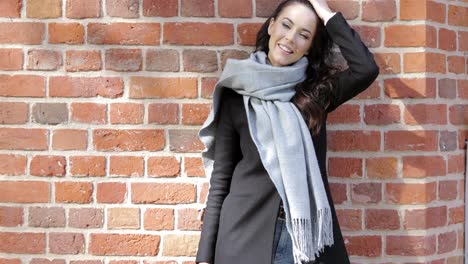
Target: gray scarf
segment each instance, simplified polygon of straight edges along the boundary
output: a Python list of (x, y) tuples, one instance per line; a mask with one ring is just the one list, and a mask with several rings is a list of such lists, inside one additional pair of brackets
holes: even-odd
[(291, 101), (295, 93), (294, 85), (305, 80), (305, 73), (308, 63), (307, 58), (303, 57), (291, 66), (275, 67), (266, 63), (266, 52), (258, 51), (251, 54), (249, 59), (241, 60), (228, 59), (223, 72), (214, 88), (212, 108), (198, 135), (206, 148), (201, 152), (207, 177), (211, 177), (213, 171), (216, 127), (216, 116), (222, 89), (230, 88), (243, 95), (243, 100), (246, 112), (251, 136), (259, 152), (263, 164), (278, 192), (283, 202), (286, 215), (286, 225), (293, 242), (293, 253), (295, 263), (315, 260), (315, 255), (323, 251), (325, 246), (333, 244), (333, 229), (331, 211), (327, 198), (310, 133), (306, 124), (300, 112)]

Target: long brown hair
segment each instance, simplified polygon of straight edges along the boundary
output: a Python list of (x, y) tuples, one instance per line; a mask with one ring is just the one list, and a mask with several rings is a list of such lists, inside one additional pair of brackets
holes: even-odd
[[(313, 136), (318, 134), (325, 120), (326, 114), (326, 110), (333, 98), (332, 86), (333, 84), (333, 75), (340, 69), (336, 66), (332, 65), (333, 57), (332, 49), (333, 45), (333, 41), (328, 34), (325, 27), (321, 21), (319, 21), (316, 28), (316, 32), (313, 38), (311, 48), (306, 56), (309, 62), (306, 72), (306, 80), (296, 85), (295, 89), (296, 91), (292, 101), (300, 111)], [(264, 23), (257, 34), (255, 51), (263, 51), (268, 54), (269, 48), (268, 44), (270, 37), (268, 33), (268, 28), (271, 18), (276, 19), (285, 7), (295, 3), (302, 4), (310, 9), (317, 15), (311, 3), (307, 0), (286, 0), (279, 4), (271, 16)]]

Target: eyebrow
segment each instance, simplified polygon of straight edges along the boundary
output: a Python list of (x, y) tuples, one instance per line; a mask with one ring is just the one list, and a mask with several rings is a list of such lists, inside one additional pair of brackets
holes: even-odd
[[(294, 24), (292, 20), (286, 17), (284, 18), (282, 18), (287, 20), (292, 24)], [(307, 29), (303, 28), (301, 29), (309, 33), (310, 34), (312, 34), (311, 31), (310, 31)]]

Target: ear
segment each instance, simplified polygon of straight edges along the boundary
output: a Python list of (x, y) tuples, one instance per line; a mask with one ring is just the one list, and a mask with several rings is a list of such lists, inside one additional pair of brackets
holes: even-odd
[(268, 35), (271, 35), (271, 31), (274, 23), (274, 18), (272, 17), (269, 22), (268, 31), (267, 29)]

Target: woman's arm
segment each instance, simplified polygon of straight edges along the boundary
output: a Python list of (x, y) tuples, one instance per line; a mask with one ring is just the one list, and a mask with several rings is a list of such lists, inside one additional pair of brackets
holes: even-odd
[(218, 230), (220, 211), (225, 198), (229, 191), (233, 171), (241, 156), (240, 143), (239, 136), (233, 125), (231, 113), (229, 105), (232, 101), (230, 97), (229, 88), (223, 88), (220, 100), (220, 108), (217, 116), (219, 117), (216, 132), (215, 158), (210, 183), (210, 188), (208, 194), (203, 220), (202, 230), (196, 259), (196, 263), (213, 263), (214, 254)]
[(336, 74), (333, 79), (333, 86), (334, 98), (331, 102), (330, 106), (327, 108), (327, 112), (331, 112), (339, 106), (357, 95), (369, 87), (379, 74), (379, 69), (372, 54), (361, 40), (357, 32), (350, 27), (340, 12), (330, 18), (325, 27), (333, 40), (339, 47), (343, 56), (347, 62), (349, 68)]

